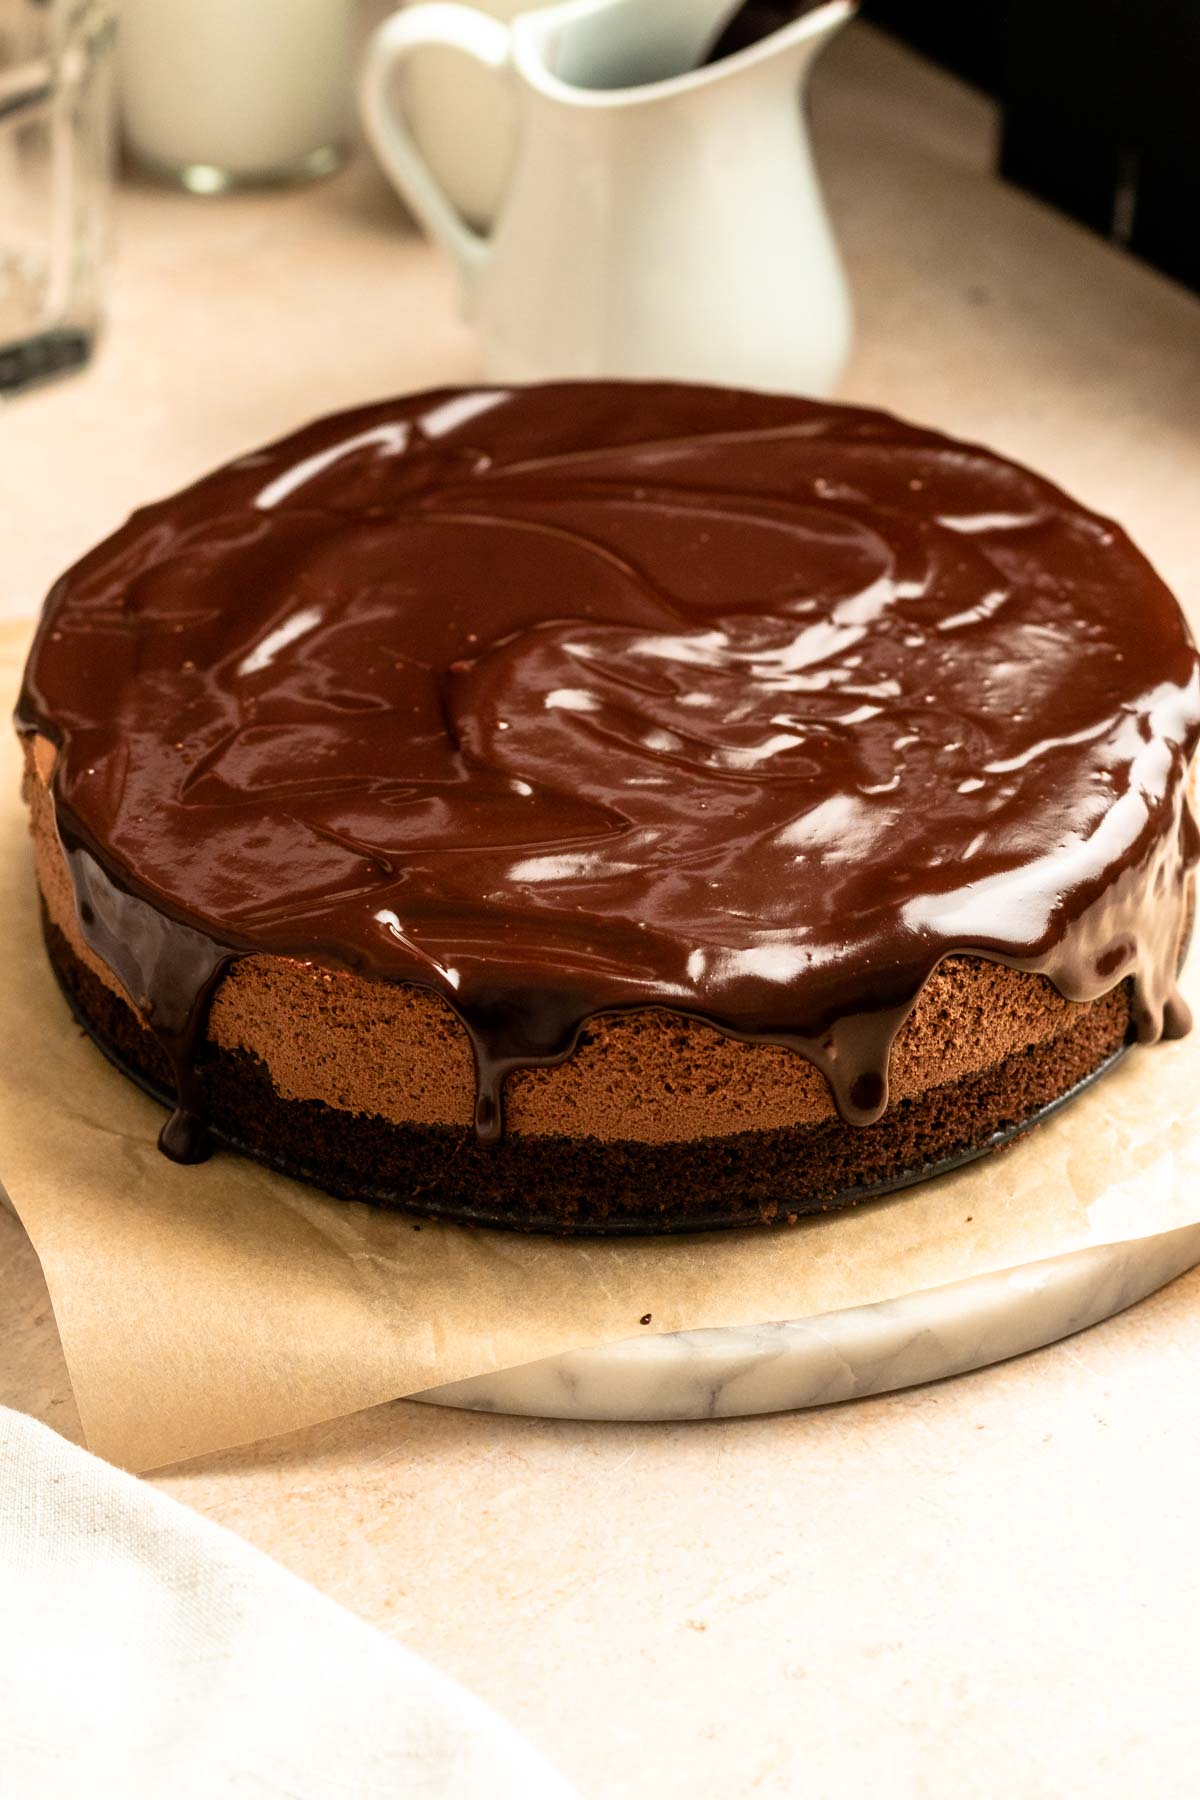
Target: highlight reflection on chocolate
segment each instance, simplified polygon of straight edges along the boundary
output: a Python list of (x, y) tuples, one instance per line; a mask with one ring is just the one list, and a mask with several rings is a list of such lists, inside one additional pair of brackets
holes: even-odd
[(891, 1041), (940, 960), (962, 951), (1046, 975), (1067, 998), (1089, 1000), (1131, 978), (1139, 1037), (1187, 1029), (1173, 980), (1196, 841), (1184, 790), (1200, 727), (1198, 658), (1174, 599), (1122, 533), (1023, 469), (878, 413), (715, 389), (601, 383), (423, 394), (322, 421), (140, 512), (57, 584), (31, 656), (17, 722), (59, 746), (52, 793), (85, 938), (140, 1008), (174, 1065), (180, 1104), (162, 1139), (170, 1155), (199, 1155), (195, 1059), (209, 997), (232, 959), (262, 951), (433, 989), (460, 1015), (476, 1054), (478, 1137), (499, 1138), (506, 1075), (567, 1056), (586, 1021), (612, 1009), (655, 1006), (700, 1016), (734, 1037), (792, 1047), (824, 1071), (844, 1121), (864, 1125), (884, 1112)]

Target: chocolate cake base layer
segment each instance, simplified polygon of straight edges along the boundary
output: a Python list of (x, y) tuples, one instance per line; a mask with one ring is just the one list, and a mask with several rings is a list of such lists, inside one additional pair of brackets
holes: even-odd
[[(199, 1069), (205, 1114), (218, 1141), (342, 1197), (465, 1222), (560, 1234), (655, 1233), (786, 1222), (884, 1195), (996, 1149), (1046, 1116), (1114, 1062), (1131, 1038), (1130, 1001), (1125, 984), (1076, 1013), (1060, 1034), (1016, 1052), (968, 1077), (893, 1103), (875, 1125), (854, 1128), (834, 1119), (810, 1125), (669, 1143), (515, 1134), (496, 1147), (480, 1146), (470, 1129), (404, 1124), (279, 1095), (262, 1060), (210, 1044)], [(81, 962), (58, 927), (42, 915), (49, 956), (76, 1016), (109, 1058), (161, 1101), (172, 1084), (164, 1058), (129, 1007)]]

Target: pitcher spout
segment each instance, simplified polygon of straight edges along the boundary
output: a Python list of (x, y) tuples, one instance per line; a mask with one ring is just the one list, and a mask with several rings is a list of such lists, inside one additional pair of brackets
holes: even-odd
[(739, 0), (606, 0), (569, 0), (563, 5), (517, 17), (514, 27), (514, 61), (530, 86), (559, 101), (608, 105), (632, 105), (662, 98), (675, 91), (780, 72), (800, 79), (825, 41), (854, 14), (857, 0), (828, 0), (781, 24), (779, 19), (792, 9), (765, 1), (760, 9), (748, 8)]
[(708, 66), (716, 68), (764, 71), (769, 66), (789, 79), (802, 80), (824, 44), (857, 12), (857, 0), (830, 0), (801, 12), (789, 21), (779, 23), (782, 13), (792, 10), (766, 0), (760, 8), (749, 6), (735, 11), (734, 26), (740, 29), (725, 33), (725, 41), (716, 40), (709, 54), (719, 59)]

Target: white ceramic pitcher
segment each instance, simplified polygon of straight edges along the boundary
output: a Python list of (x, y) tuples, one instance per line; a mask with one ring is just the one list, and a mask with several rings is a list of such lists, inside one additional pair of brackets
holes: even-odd
[[(499, 381), (598, 376), (678, 378), (822, 394), (836, 381), (849, 346), (850, 314), (846, 289), (813, 167), (799, 91), (818, 49), (853, 12), (852, 0), (831, 0), (749, 48), (708, 66), (696, 66), (737, 5), (735, 0), (572, 0), (564, 5), (521, 15), (510, 26), (466, 6), (436, 3), (413, 6), (385, 20), (368, 45), (361, 90), (365, 127), (383, 166), (415, 214), (458, 262), (467, 312), (480, 328), (488, 376)], [(514, 91), (518, 132), (511, 180), (493, 230), (485, 237), (468, 226), (440, 189), (394, 101), (397, 72), (413, 49), (432, 44), (454, 47), (507, 77)]]

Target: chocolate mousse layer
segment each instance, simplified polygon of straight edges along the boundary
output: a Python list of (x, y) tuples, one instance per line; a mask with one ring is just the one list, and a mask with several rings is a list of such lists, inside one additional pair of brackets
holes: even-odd
[(1196, 655), (1175, 601), (1122, 533), (1021, 468), (880, 414), (722, 390), (657, 385), (576, 384), (421, 395), (324, 421), (141, 512), (65, 577), (48, 601), (20, 704), (51, 953), (81, 1017), (134, 1074), (175, 1099), (163, 1147), (185, 1159), (203, 1153), (206, 1129), (337, 1191), (518, 1225), (625, 1230), (784, 1216), (854, 1198), (995, 1142), (1073, 1089), (1125, 1043), (1187, 1028), (1173, 984), (1196, 840), (1184, 789), (1200, 726)]

